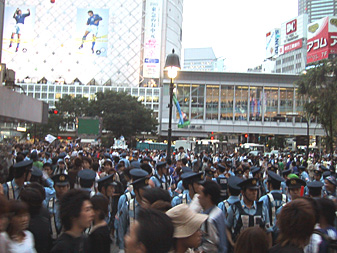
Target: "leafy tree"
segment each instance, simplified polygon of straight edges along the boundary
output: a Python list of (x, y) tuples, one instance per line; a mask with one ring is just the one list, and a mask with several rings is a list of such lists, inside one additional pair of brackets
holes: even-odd
[(61, 115), (62, 114), (65, 121), (64, 123), (70, 122), (74, 122), (77, 116), (78, 117), (82, 117), (87, 115), (90, 105), (89, 106), (90, 103), (88, 99), (84, 97), (73, 97), (69, 95), (66, 95), (62, 97), (64, 98), (60, 98), (58, 102), (55, 103), (55, 106)]
[(135, 98), (123, 92), (105, 91), (96, 93), (96, 100), (91, 100), (88, 112), (88, 116), (98, 116), (103, 118), (103, 128), (111, 132), (116, 138), (122, 135), (125, 137), (130, 137), (143, 132), (150, 132), (154, 133), (156, 131), (157, 121), (152, 115), (152, 111), (146, 108)]
[(337, 69), (336, 60), (326, 60), (315, 65), (305, 73), (301, 75), (297, 83), (298, 87), (298, 92), (305, 101), (304, 109), (306, 114), (305, 118), (310, 121), (311, 115), (317, 118), (319, 123), (321, 124), (326, 134), (326, 139), (327, 147), (331, 153), (333, 152), (334, 138), (336, 134), (337, 112)]

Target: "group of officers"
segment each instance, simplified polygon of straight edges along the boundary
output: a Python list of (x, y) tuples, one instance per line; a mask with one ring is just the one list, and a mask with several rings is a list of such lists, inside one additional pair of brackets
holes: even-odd
[[(211, 211), (207, 213), (213, 220), (222, 219), (225, 227), (217, 229), (221, 238), (204, 238), (203, 243), (211, 242), (214, 247), (210, 252), (231, 252), (241, 231), (248, 227), (259, 226), (267, 232), (270, 239), (270, 245), (274, 244), (277, 237), (277, 215), (286, 203), (302, 196), (309, 196), (313, 198), (320, 198), (325, 197), (335, 200), (337, 183), (335, 177), (326, 172), (326, 167), (320, 166), (314, 170), (314, 176), (311, 181), (306, 173), (306, 168), (302, 166), (299, 170), (288, 169), (280, 172), (272, 165), (264, 172), (261, 167), (249, 166), (240, 166), (234, 169), (226, 158), (219, 162), (211, 175), (204, 171), (194, 171), (187, 165), (186, 161), (178, 161), (176, 166), (169, 164), (164, 160), (157, 162), (155, 167), (150, 166), (151, 157), (144, 157), (141, 162), (137, 160), (131, 161), (128, 173), (118, 172), (108, 175), (97, 180), (97, 173), (91, 169), (81, 169), (77, 175), (77, 188), (87, 192), (91, 197), (95, 195), (105, 195), (109, 200), (109, 214), (106, 220), (110, 226), (111, 232), (120, 251), (125, 251), (124, 238), (130, 226), (137, 218), (137, 214), (144, 203), (143, 194), (149, 188), (157, 187), (167, 191), (171, 195), (171, 207), (186, 203), (195, 212), (205, 212), (205, 208), (200, 199), (200, 186), (206, 181), (215, 182), (218, 186), (221, 198), (213, 203), (217, 207), (210, 210), (221, 210), (222, 214)], [(54, 175), (50, 177), (40, 169), (33, 167), (33, 160), (24, 160), (16, 163), (13, 167), (13, 180), (3, 184), (3, 194), (9, 199), (20, 199), (20, 193), (24, 186), (30, 182), (42, 182), (46, 192), (45, 207), (49, 210), (51, 236), (54, 241), (62, 234), (63, 228), (59, 213), (59, 202), (63, 195), (70, 189), (69, 176), (64, 173)], [(126, 183), (122, 184), (117, 176), (123, 174)], [(177, 175), (177, 179), (173, 180), (173, 174)], [(204, 236), (209, 236), (206, 232)]]

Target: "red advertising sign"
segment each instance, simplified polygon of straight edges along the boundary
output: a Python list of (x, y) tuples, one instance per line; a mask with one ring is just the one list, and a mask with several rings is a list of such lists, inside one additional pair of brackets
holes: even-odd
[(337, 32), (329, 32), (329, 16), (318, 21), (308, 25), (308, 30), (307, 53), (307, 64), (329, 58), (329, 54), (336, 54), (337, 50)]
[(297, 49), (302, 48), (303, 44), (303, 43), (302, 39), (298, 39), (300, 40), (297, 40), (288, 44), (284, 45), (284, 53), (286, 53)]
[(286, 35), (288, 35), (297, 31), (297, 19), (295, 19), (291, 21), (286, 24)]

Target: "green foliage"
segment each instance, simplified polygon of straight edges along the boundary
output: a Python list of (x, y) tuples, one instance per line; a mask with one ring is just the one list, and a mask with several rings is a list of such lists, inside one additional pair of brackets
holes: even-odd
[(128, 137), (145, 132), (150, 132), (154, 133), (156, 130), (157, 123), (156, 119), (152, 117), (151, 111), (143, 106), (136, 98), (124, 93), (112, 91), (107, 91), (105, 92), (98, 92), (96, 100), (91, 101), (90, 106), (89, 116), (98, 116), (103, 118), (103, 128), (111, 132), (116, 137), (122, 136)]
[(321, 62), (300, 76), (300, 78), (297, 83), (299, 95), (306, 101), (304, 107), (307, 119), (314, 115), (325, 130), (326, 136), (326, 141), (328, 149), (333, 152), (334, 139), (337, 129), (337, 79), (337, 69), (336, 60), (326, 60)]

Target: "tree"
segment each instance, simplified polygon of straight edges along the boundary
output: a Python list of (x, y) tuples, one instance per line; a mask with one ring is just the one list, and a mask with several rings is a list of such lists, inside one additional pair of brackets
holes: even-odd
[(59, 114), (63, 115), (64, 121), (64, 123), (73, 122), (75, 122), (76, 117), (82, 117), (87, 115), (89, 110), (90, 104), (89, 100), (87, 98), (83, 97), (73, 97), (69, 95), (66, 95), (62, 97), (64, 98), (60, 98), (58, 102), (55, 103), (55, 107), (59, 112)]
[(305, 73), (301, 75), (299, 80), (297, 82), (299, 95), (304, 99), (305, 103), (304, 107), (307, 120), (311, 118), (311, 114), (318, 119), (318, 121), (322, 126), (326, 134), (326, 139), (327, 147), (333, 154), (334, 138), (336, 134), (337, 112), (337, 69), (336, 60), (327, 60), (319, 62), (317, 65), (315, 65)]
[(157, 120), (152, 115), (152, 111), (146, 108), (134, 97), (123, 92), (105, 91), (96, 93), (96, 100), (91, 100), (88, 112), (88, 116), (98, 116), (103, 118), (103, 129), (110, 131), (116, 138), (122, 135), (125, 137), (130, 137), (143, 132), (149, 132), (154, 133), (158, 124)]

